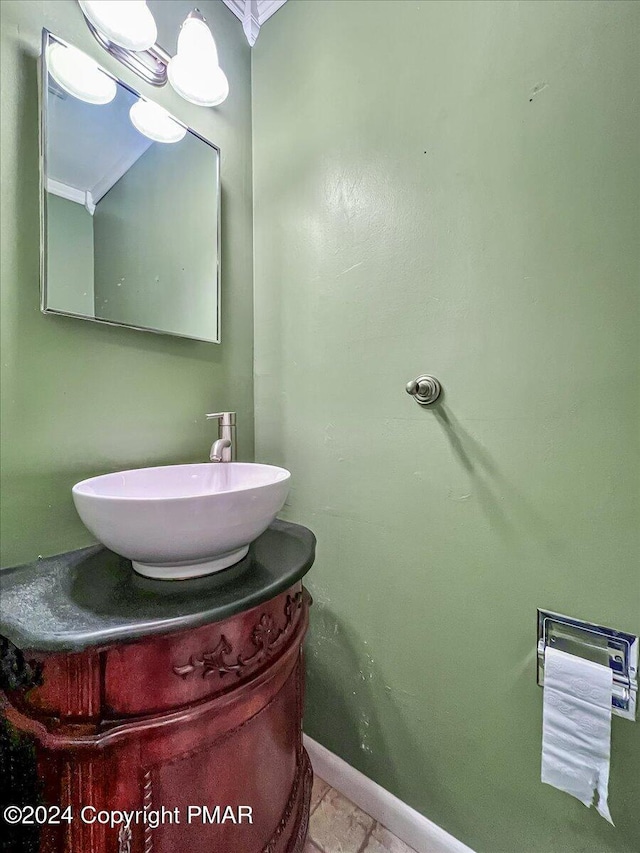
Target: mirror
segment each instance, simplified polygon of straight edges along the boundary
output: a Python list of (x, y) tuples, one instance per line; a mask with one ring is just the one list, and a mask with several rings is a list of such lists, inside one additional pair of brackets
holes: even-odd
[(64, 314), (100, 322), (219, 343), (219, 149), (100, 67), (86, 55), (46, 31), (43, 36), (41, 119), (41, 173), (42, 201), (41, 306), (44, 313)]

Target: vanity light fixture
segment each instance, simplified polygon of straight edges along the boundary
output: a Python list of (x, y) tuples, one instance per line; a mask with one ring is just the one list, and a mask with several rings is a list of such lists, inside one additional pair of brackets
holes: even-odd
[(216, 106), (225, 100), (229, 92), (229, 86), (226, 76), (219, 65), (217, 50), (213, 36), (204, 18), (198, 10), (193, 10), (182, 24), (177, 43), (177, 54), (169, 61), (167, 70), (169, 82), (176, 92), (192, 103), (202, 106)]
[(173, 118), (164, 108), (157, 104), (140, 98), (130, 109), (130, 118), (135, 128), (141, 133), (153, 141), (161, 143), (176, 143), (183, 139), (186, 133), (186, 128)]
[(103, 105), (109, 103), (114, 99), (117, 89), (116, 82), (99, 68), (97, 64), (86, 54), (74, 47), (55, 42), (49, 46), (47, 55), (49, 71), (54, 79), (62, 88), (75, 97), (81, 100), (92, 104)]
[(90, 30), (102, 47), (151, 85), (164, 86), (168, 80), (177, 93), (192, 103), (203, 106), (217, 106), (225, 100), (229, 92), (228, 80), (220, 67), (214, 38), (202, 14), (195, 8), (186, 18), (179, 33), (177, 55), (172, 57), (156, 43), (157, 27), (145, 0), (78, 0)]
[(147, 6), (146, 0), (79, 0), (79, 4), (86, 18), (97, 29), (111, 42), (131, 51), (145, 51), (154, 45), (157, 38), (157, 29), (155, 21), (151, 12)]

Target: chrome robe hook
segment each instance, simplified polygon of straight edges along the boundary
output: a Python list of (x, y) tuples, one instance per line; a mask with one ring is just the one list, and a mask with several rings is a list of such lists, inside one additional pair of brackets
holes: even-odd
[(435, 402), (439, 397), (441, 393), (441, 386), (438, 380), (434, 377), (430, 375), (422, 375), (406, 384), (406, 392), (413, 396), (417, 403), (422, 406), (428, 406)]

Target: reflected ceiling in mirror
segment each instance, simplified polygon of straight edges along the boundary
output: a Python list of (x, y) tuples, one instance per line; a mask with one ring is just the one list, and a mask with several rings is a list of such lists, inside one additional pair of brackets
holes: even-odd
[(219, 246), (220, 224), (219, 149), (154, 103), (145, 99), (82, 53), (46, 31), (43, 35), (42, 136), (42, 311), (212, 342), (219, 342)]

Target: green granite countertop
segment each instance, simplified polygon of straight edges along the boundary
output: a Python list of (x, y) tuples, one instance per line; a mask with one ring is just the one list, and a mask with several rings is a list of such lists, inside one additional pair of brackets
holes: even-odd
[(0, 633), (21, 648), (33, 651), (78, 652), (88, 648), (137, 639), (147, 636), (173, 632), (222, 620), (267, 601), (290, 587), (307, 573), (314, 561), (316, 539), (311, 531), (299, 525), (277, 520), (251, 546), (247, 555), (241, 562), (221, 572), (197, 579), (177, 581), (159, 581), (145, 578), (133, 572), (130, 561), (99, 545), (39, 560), (29, 564), (0, 571)]

